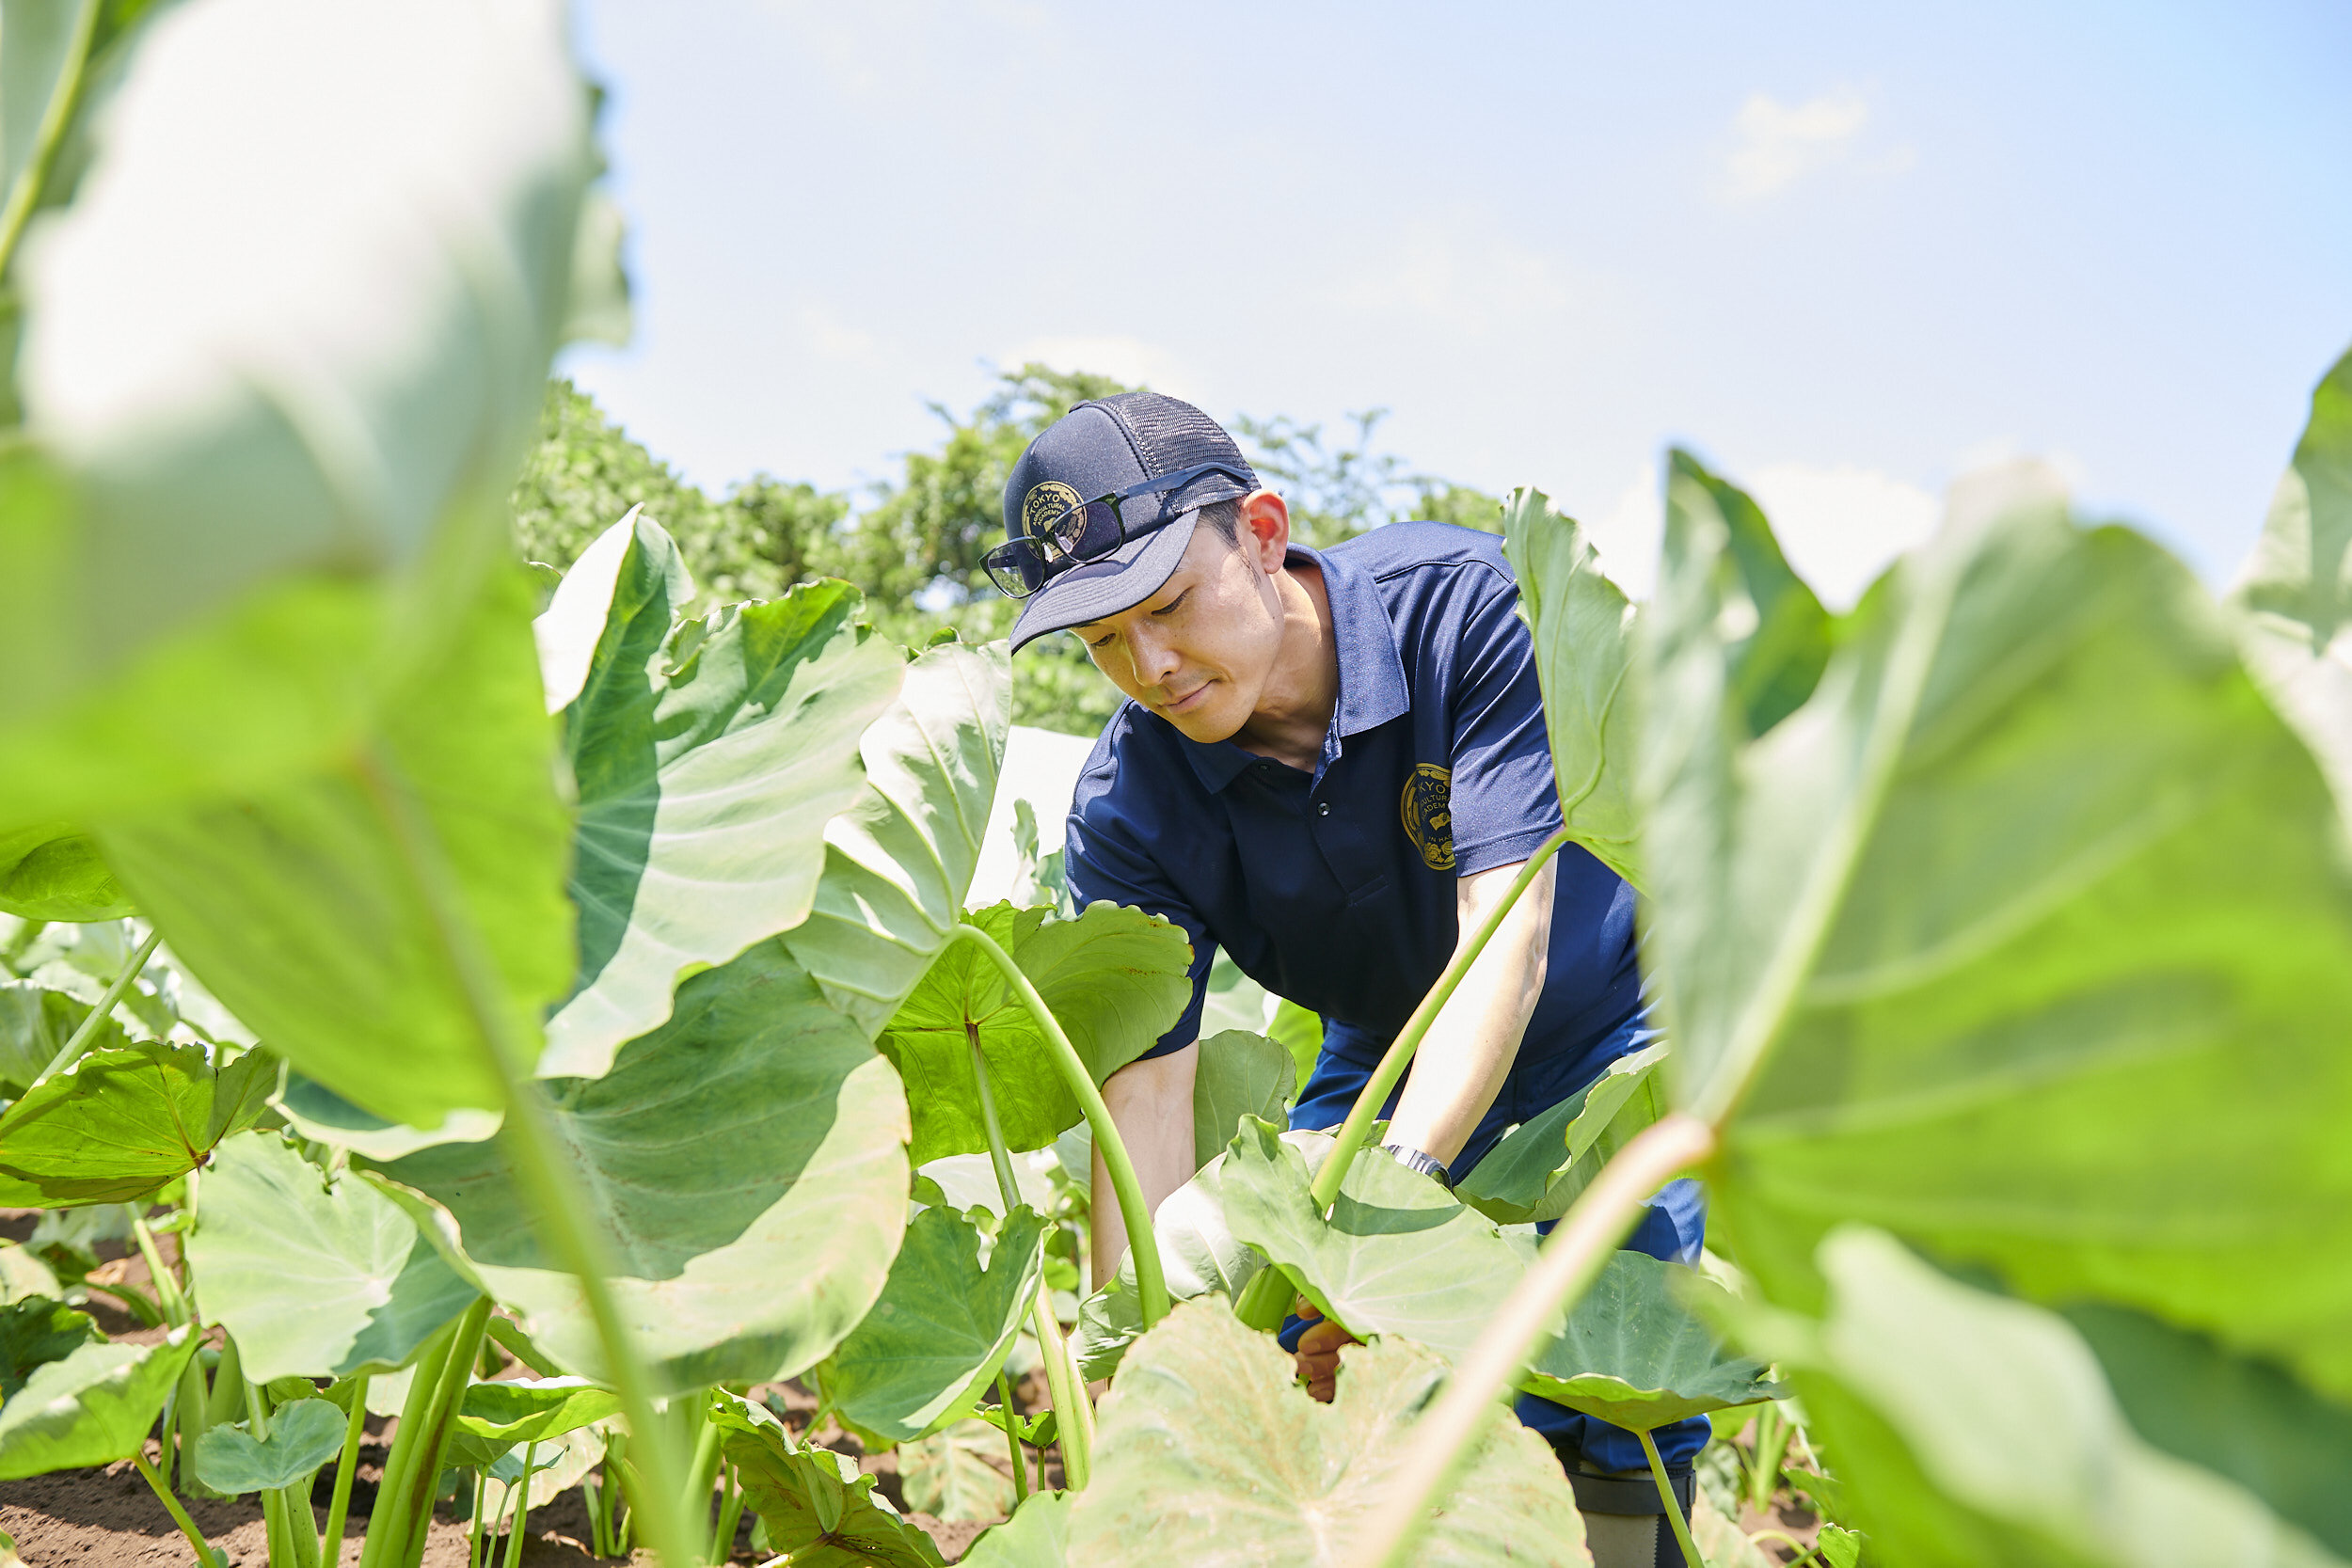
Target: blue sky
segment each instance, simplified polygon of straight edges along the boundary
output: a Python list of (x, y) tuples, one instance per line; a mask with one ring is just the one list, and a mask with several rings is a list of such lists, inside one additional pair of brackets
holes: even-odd
[(714, 489), (758, 469), (836, 487), (881, 476), (938, 431), (926, 402), (970, 406), (998, 367), (1033, 357), (1142, 378), (1209, 409), (1335, 421), (1354, 408), (1391, 408), (1381, 439), (1420, 468), (1491, 489), (1534, 483), (1598, 529), (1613, 568), (1638, 589), (1649, 573), (1659, 451), (1681, 440), (1757, 490), (1799, 562), (1838, 599), (1931, 523), (1942, 488), (1971, 465), (2015, 452), (2050, 456), (2091, 508), (2143, 523), (2219, 580), (2249, 545), (2317, 378), (2352, 338), (2352, 8), (2337, 4), (1977, 6), (1216, 5), (587, 0), (581, 47), (611, 92), (605, 130), (630, 235), (639, 331), (628, 349), (575, 348), (565, 367), (657, 451)]

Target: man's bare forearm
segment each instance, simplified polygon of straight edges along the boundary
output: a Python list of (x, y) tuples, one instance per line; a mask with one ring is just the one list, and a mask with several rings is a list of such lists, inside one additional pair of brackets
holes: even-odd
[[(1198, 1052), (1197, 1042), (1160, 1057), (1136, 1061), (1113, 1073), (1103, 1085), (1104, 1098), (1135, 1165), (1147, 1208), (1155, 1212), (1162, 1201), (1194, 1176), (1193, 1096)], [(1111, 1278), (1128, 1245), (1126, 1227), (1099, 1149), (1092, 1161), (1091, 1250), (1094, 1282), (1098, 1287)]]
[[(1425, 1035), (1410, 1068), (1387, 1141), (1422, 1150), (1451, 1165), (1493, 1102), (1515, 1062), (1523, 1033), (1541, 994), (1546, 975), (1554, 877), (1553, 863), (1547, 863), (1504, 920)], [(1462, 942), (1466, 943), (1519, 874), (1523, 863), (1489, 869), (1460, 879), (1458, 901)]]

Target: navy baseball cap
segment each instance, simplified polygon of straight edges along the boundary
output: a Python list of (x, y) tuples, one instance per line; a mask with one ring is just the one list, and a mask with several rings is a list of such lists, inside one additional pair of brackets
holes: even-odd
[(1041, 587), (1025, 601), (1009, 640), (1014, 650), (1047, 633), (1092, 622), (1135, 607), (1156, 593), (1177, 567), (1194, 533), (1201, 506), (1247, 496), (1259, 487), (1254, 472), (1226, 431), (1198, 407), (1161, 393), (1135, 392), (1080, 404), (1033, 440), (1011, 469), (1003, 500), (1008, 539), (1037, 533), (1073, 507), (1186, 469), (1213, 464), (1247, 477), (1246, 483), (1211, 471), (1170, 491), (1136, 497), (1121, 505), (1126, 539), (1119, 547), (1095, 561), (1055, 561)]

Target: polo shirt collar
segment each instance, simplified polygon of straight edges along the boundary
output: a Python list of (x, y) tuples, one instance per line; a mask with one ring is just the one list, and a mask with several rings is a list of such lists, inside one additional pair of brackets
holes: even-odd
[[(1393, 720), (1409, 710), (1409, 695), (1392, 626), (1374, 580), (1344, 556), (1328, 555), (1294, 543), (1287, 557), (1308, 561), (1321, 569), (1332, 620), (1341, 692), (1324, 750), (1327, 764), (1340, 753), (1342, 740)], [(1175, 731), (1179, 743), (1205, 789), (1218, 793), (1260, 758), (1230, 740), (1201, 744)]]

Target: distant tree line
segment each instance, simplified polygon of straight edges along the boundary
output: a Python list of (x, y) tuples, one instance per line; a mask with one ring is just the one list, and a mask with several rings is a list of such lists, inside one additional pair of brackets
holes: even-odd
[[(998, 386), (965, 417), (932, 404), (946, 431), (935, 448), (905, 454), (901, 473), (857, 495), (757, 474), (713, 499), (650, 452), (566, 379), (549, 383), (539, 440), (511, 497), (516, 539), (526, 559), (563, 570), (610, 524), (639, 504), (676, 538), (706, 606), (777, 595), (796, 582), (825, 575), (849, 579), (866, 592), (870, 617), (887, 636), (918, 647), (947, 627), (973, 642), (1006, 636), (1018, 609), (988, 584), (978, 561), (1002, 535), (1001, 495), (1008, 472), (1030, 439), (1078, 402), (1133, 388), (1104, 375), (1058, 372), (1034, 362), (1002, 374)], [(1384, 409), (1352, 415), (1346, 436), (1327, 441), (1321, 426), (1280, 418), (1230, 421), (1263, 481), (1289, 499), (1295, 534), (1310, 545), (1326, 546), (1400, 518), (1432, 518), (1492, 530), (1499, 525), (1498, 499), (1408, 468), (1402, 457), (1371, 451)], [(1014, 661), (1014, 721), (1079, 734), (1095, 734), (1120, 701), (1073, 638), (1042, 638)]]

